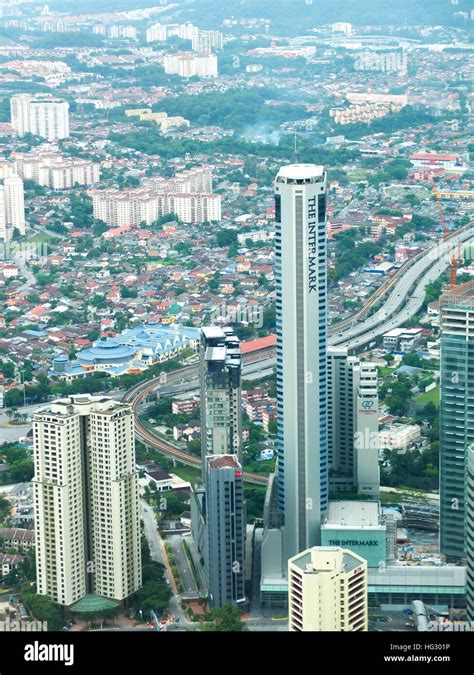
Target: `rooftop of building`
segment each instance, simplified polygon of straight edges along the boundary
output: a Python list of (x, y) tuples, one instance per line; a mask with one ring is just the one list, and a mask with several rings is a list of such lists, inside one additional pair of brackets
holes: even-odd
[(418, 335), (423, 329), (420, 327), (416, 328), (396, 328), (391, 330), (384, 334), (383, 338), (390, 337), (412, 336), (411, 337)]
[(322, 527), (329, 527), (364, 528), (380, 528), (380, 513), (378, 501), (330, 501), (328, 511)]
[(322, 178), (324, 175), (324, 166), (306, 163), (295, 163), (297, 164), (292, 164), (281, 167), (277, 176), (277, 182), (296, 181), (309, 181), (315, 178)]
[(453, 289), (451, 289), (442, 294), (440, 298), (440, 308), (447, 307), (454, 307), (470, 309), (474, 308), (474, 281), (469, 281)]
[(216, 326), (206, 326), (201, 329), (203, 335), (205, 339), (220, 339), (225, 340), (225, 334), (223, 328)]
[(218, 346), (216, 347), (210, 347), (206, 348), (205, 353), (205, 357), (206, 361), (225, 361), (226, 355), (226, 346)]
[(304, 572), (308, 574), (317, 574), (338, 571), (348, 573), (365, 562), (362, 558), (350, 551), (337, 546), (331, 547), (325, 547), (315, 546), (290, 559), (291, 563), (299, 568)]
[(90, 394), (81, 394), (55, 400), (34, 413), (34, 418), (38, 420), (47, 415), (64, 418), (76, 413), (84, 414), (83, 410), (104, 413), (114, 413), (120, 410), (129, 409), (127, 405), (110, 397), (104, 396), (94, 396)]
[(448, 154), (426, 153), (415, 153), (410, 156), (410, 159), (421, 160), (427, 159), (445, 161), (451, 161), (459, 159), (459, 155), (453, 154)]
[(276, 335), (272, 335), (261, 338), (258, 338), (254, 340), (248, 341), (241, 344), (241, 353), (244, 354), (250, 353), (262, 349), (271, 347), (276, 346)]
[(0, 536), (6, 539), (12, 539), (22, 541), (34, 541), (35, 534), (34, 530), (29, 529), (17, 528), (0, 528)]
[(172, 480), (172, 476), (166, 472), (161, 470), (156, 470), (148, 472), (148, 476), (149, 476), (156, 481), (171, 480)]
[(216, 469), (227, 468), (240, 469), (241, 467), (236, 455), (225, 454), (221, 455), (208, 455), (206, 459), (208, 464), (211, 468)]

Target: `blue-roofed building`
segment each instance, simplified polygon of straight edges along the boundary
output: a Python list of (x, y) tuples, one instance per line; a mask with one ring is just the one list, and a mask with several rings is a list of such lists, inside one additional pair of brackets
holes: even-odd
[(127, 363), (132, 360), (137, 350), (133, 348), (118, 344), (112, 339), (104, 341), (98, 340), (91, 348), (83, 350), (77, 354), (77, 361), (81, 364), (87, 367), (94, 366), (115, 366), (119, 364)]
[(173, 325), (148, 324), (127, 329), (115, 337), (104, 340), (98, 340), (90, 347), (79, 352), (75, 361), (65, 364), (65, 357), (57, 356), (53, 362), (53, 373), (61, 378), (74, 379), (98, 371), (106, 372), (113, 377), (132, 372), (140, 372), (157, 363), (176, 358), (183, 349), (198, 349), (200, 333), (198, 328)]

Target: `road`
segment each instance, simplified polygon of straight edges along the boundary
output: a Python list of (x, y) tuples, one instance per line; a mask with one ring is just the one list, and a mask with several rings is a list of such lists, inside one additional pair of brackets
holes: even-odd
[(25, 283), (17, 290), (20, 292), (27, 290), (33, 286), (37, 282), (34, 275), (29, 268), (28, 269), (24, 263), (20, 266), (21, 271), (21, 275), (26, 279)]
[[(140, 499), (141, 514), (144, 524), (145, 534), (150, 548), (150, 552), (152, 560), (164, 565), (163, 550), (162, 540), (158, 531), (155, 515), (152, 507), (147, 504), (144, 499)], [(165, 580), (168, 577), (167, 572), (165, 572)]]
[[(140, 501), (141, 514), (144, 524), (145, 535), (147, 539), (150, 549), (151, 559), (165, 565), (166, 569), (164, 573), (165, 580), (170, 581), (168, 570), (164, 560), (163, 551), (163, 542), (158, 531), (155, 515), (153, 510), (142, 498)], [(170, 600), (169, 608), (172, 614), (179, 619), (179, 623), (183, 629), (194, 627), (194, 625), (188, 618), (181, 608), (182, 600), (180, 594), (173, 594)]]
[(199, 592), (194, 579), (190, 566), (189, 561), (183, 546), (183, 540), (181, 535), (172, 535), (167, 537), (167, 542), (170, 546), (175, 556), (177, 565), (179, 569), (181, 578), (183, 585), (183, 590), (181, 595), (187, 598), (199, 598)]
[[(155, 396), (155, 391), (163, 392), (161, 388), (194, 380), (198, 366), (192, 365), (166, 374), (166, 382), (161, 381), (160, 376), (151, 380), (144, 381), (133, 387), (124, 395), (123, 401), (131, 404), (135, 414), (135, 431), (138, 438), (148, 446), (158, 450), (164, 454), (196, 468), (201, 467), (201, 458), (191, 454), (167, 440), (157, 437), (154, 432), (143, 424), (138, 413), (140, 405), (150, 396)], [(272, 365), (276, 359), (272, 354), (267, 354), (268, 350), (262, 350), (262, 361), (247, 364), (246, 373), (250, 373), (269, 366), (269, 361)], [(252, 472), (244, 472), (244, 479), (248, 482), (264, 485), (268, 482), (267, 476)]]
[[(31, 426), (30, 424), (22, 424), (21, 426), (13, 425), (9, 425), (9, 419), (4, 412), (0, 412), (0, 443), (11, 442), (18, 441), (21, 437), (26, 436)], [(24, 408), (21, 410), (25, 410)]]
[(338, 346), (353, 350), (363, 346), (372, 341), (393, 328), (398, 327), (417, 313), (423, 304), (425, 286), (439, 277), (447, 267), (454, 247), (459, 243), (467, 243), (474, 240), (474, 232), (471, 223), (469, 228), (451, 237), (448, 242), (440, 242), (434, 246), (402, 274), (398, 277), (382, 307), (366, 319), (341, 330), (337, 335), (332, 335), (329, 340), (330, 345)]

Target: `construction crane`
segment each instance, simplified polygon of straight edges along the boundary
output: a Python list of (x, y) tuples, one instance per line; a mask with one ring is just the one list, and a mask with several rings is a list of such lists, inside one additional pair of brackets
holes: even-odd
[[(444, 238), (443, 236), (444, 241), (448, 241), (450, 234), (446, 224), (438, 190), (432, 175), (431, 174), (430, 179), (432, 185), (435, 202), (443, 232)], [(460, 261), (460, 251), (457, 256), (455, 252), (451, 257), (449, 268), (449, 288), (452, 289), (456, 288), (457, 282), (457, 267)]]

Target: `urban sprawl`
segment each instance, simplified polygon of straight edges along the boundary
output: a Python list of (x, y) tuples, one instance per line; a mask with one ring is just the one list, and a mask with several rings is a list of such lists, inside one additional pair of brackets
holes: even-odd
[(474, 383), (474, 228), (473, 11), (461, 0), (415, 12), (406, 1), (386, 12), (372, 1), (356, 15), (352, 3), (303, 3), (288, 14), (280, 3), (255, 0), (251, 10), (237, 1), (161, 2), (153, 7), (117, 1), (71, 3), (0, 0), (0, 630), (95, 631), (471, 631), (474, 618)]

